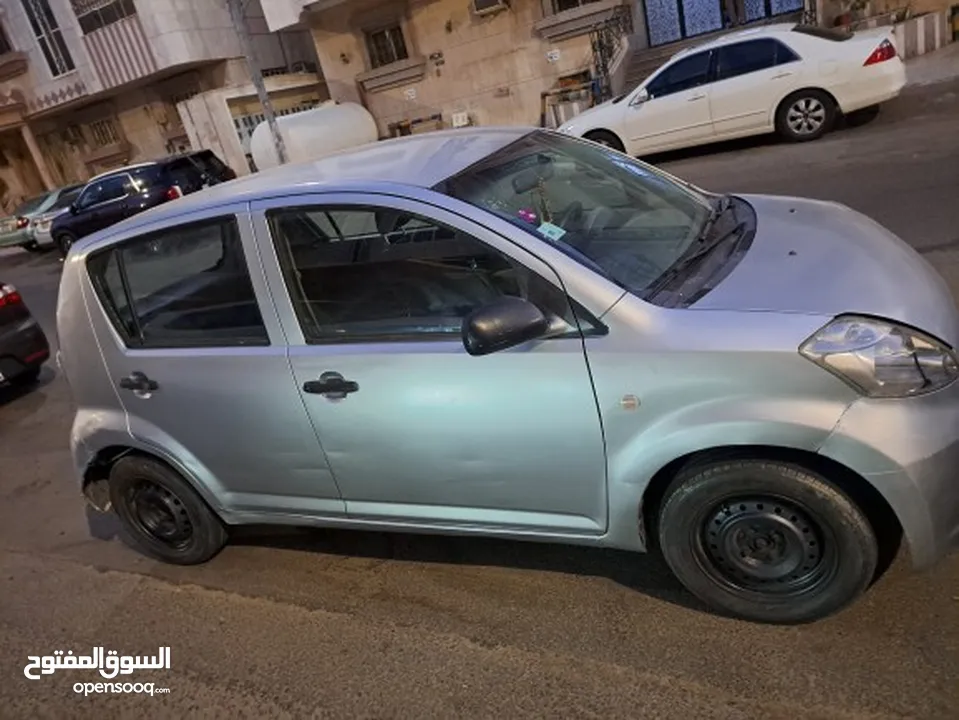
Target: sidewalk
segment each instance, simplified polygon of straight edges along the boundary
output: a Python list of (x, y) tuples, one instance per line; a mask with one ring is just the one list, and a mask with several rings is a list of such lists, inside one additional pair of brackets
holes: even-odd
[(923, 86), (954, 79), (959, 77), (959, 42), (953, 42), (938, 50), (911, 58), (905, 62), (907, 79), (907, 86)]

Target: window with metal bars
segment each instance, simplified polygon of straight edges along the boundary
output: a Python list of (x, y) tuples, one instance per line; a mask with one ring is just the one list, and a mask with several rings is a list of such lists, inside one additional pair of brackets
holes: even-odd
[(119, 21), (137, 13), (133, 0), (71, 0), (72, 7), (83, 33), (88, 34)]
[(372, 68), (376, 68), (407, 59), (409, 56), (402, 29), (399, 23), (373, 31), (367, 31), (366, 38), (368, 51)]
[(598, 1), (599, 0), (553, 0), (553, 4), (554, 12), (557, 13), (572, 9)]
[(92, 122), (88, 126), (93, 143), (96, 148), (102, 148), (120, 141), (120, 137), (112, 117)]
[(51, 73), (55, 77), (71, 72), (76, 69), (75, 62), (70, 54), (65, 42), (57, 20), (47, 0), (20, 0), (27, 16), (32, 30), (40, 47)]

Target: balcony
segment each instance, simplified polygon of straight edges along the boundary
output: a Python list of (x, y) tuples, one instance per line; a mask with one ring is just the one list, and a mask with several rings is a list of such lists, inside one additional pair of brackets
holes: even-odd
[(19, 51), (11, 51), (0, 54), (0, 82), (7, 81), (26, 73), (29, 68), (29, 63), (28, 56), (25, 52)]

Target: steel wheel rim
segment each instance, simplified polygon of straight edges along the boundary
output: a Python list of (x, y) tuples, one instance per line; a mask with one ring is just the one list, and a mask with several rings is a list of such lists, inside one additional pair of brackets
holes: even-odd
[(694, 545), (699, 564), (713, 580), (736, 592), (788, 598), (809, 593), (822, 585), (834, 574), (838, 558), (831, 532), (809, 509), (790, 499), (769, 495), (751, 495), (726, 499), (711, 508), (701, 516)]
[(181, 549), (190, 544), (194, 534), (194, 527), (184, 504), (176, 495), (167, 488), (150, 480), (140, 480), (132, 485), (125, 496), (131, 519), (137, 530), (151, 539), (172, 549)]
[(788, 127), (797, 135), (808, 135), (817, 132), (824, 124), (826, 117), (826, 106), (816, 97), (804, 97), (793, 103), (788, 109), (786, 119)]

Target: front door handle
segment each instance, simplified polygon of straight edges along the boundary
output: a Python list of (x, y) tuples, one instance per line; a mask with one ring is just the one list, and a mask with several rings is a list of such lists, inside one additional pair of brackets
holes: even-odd
[(138, 393), (149, 393), (158, 389), (158, 383), (150, 379), (143, 373), (139, 371), (135, 371), (128, 376), (123, 378), (119, 382), (120, 388)]
[(319, 394), (331, 399), (340, 399), (345, 398), (347, 394), (355, 392), (359, 390), (359, 385), (354, 381), (346, 380), (340, 373), (329, 371), (321, 374), (319, 380), (313, 380), (305, 382), (303, 386), (304, 392), (311, 394)]

